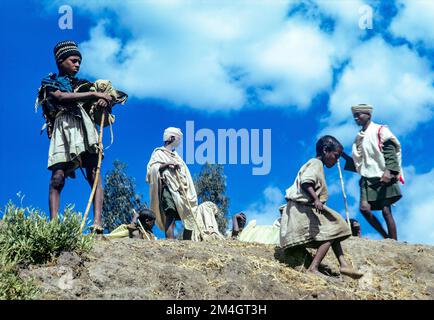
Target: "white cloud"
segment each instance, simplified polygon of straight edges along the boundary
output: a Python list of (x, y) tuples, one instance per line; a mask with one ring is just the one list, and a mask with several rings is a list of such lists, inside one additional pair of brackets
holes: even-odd
[(434, 215), (432, 214), (434, 206), (434, 176), (434, 167), (429, 172), (421, 174), (417, 174), (414, 167), (406, 167), (404, 169), (406, 176), (406, 184), (402, 188), (403, 198), (392, 208), (397, 224), (398, 236), (399, 240), (414, 243), (434, 244)]
[[(348, 121), (348, 102), (368, 100), (382, 108), (378, 114), (386, 121), (395, 117), (396, 106), (406, 104), (405, 115), (397, 124), (402, 132), (409, 132), (419, 123), (431, 117), (432, 109), (426, 106), (433, 100), (432, 79), (427, 62), (405, 47), (392, 48), (378, 38), (364, 44), (360, 39), (367, 33), (358, 26), (365, 0), (329, 1), (317, 0), (307, 1), (193, 1), (183, 0), (149, 1), (109, 1), (102, 4), (93, 1), (77, 0), (71, 2), (76, 13), (83, 12), (97, 23), (91, 31), (89, 40), (81, 44), (84, 55), (83, 74), (95, 78), (109, 78), (132, 96), (165, 99), (177, 105), (187, 105), (194, 108), (212, 110), (240, 109), (246, 105), (252, 91), (264, 105), (307, 108), (318, 93), (332, 91), (333, 68), (350, 58), (352, 63), (345, 69), (331, 100), (331, 120), (340, 124)], [(410, 3), (400, 11), (393, 25), (400, 25), (401, 20), (410, 23), (414, 14), (423, 5)], [(332, 19), (334, 26), (332, 34), (319, 29), (321, 15)], [(288, 18), (288, 11), (302, 2), (307, 9)], [(433, 34), (420, 27), (412, 30), (421, 37)], [(423, 12), (423, 21), (428, 20), (430, 13)], [(402, 120), (409, 115), (410, 122)]]
[(400, 9), (396, 17), (393, 21), (390, 27), (391, 32), (396, 36), (405, 38), (414, 43), (421, 42), (430, 48), (434, 48), (434, 2), (430, 0), (407, 1), (397, 0), (398, 6)]
[(366, 7), (366, 2), (359, 0), (333, 1), (316, 0), (315, 3), (318, 7), (321, 13), (330, 18), (333, 19), (335, 25), (333, 34), (330, 36), (336, 51), (336, 57), (342, 60), (348, 57), (352, 52), (361, 42), (360, 38), (366, 35), (366, 30), (359, 27), (359, 22), (364, 13), (363, 8)]
[(263, 192), (263, 196), (260, 200), (253, 203), (249, 205), (245, 211), (248, 222), (252, 220), (256, 220), (257, 225), (272, 225), (275, 220), (280, 217), (279, 208), (282, 205), (286, 203), (284, 196), (281, 190), (276, 187), (268, 186)]
[[(411, 166), (403, 168), (406, 178), (406, 183), (400, 186), (403, 198), (392, 206), (392, 211), (397, 227), (399, 241), (406, 241), (412, 243), (434, 244), (434, 216), (431, 211), (434, 206), (434, 168), (427, 173), (417, 174), (415, 168)], [(355, 218), (359, 213), (359, 202), (360, 190), (358, 182), (360, 177), (355, 174), (345, 181), (345, 188), (349, 206), (350, 217)], [(337, 196), (341, 192), (340, 181), (333, 181), (329, 188), (329, 196)], [(377, 233), (364, 234), (362, 229), (363, 237), (376, 240), (383, 238)], [(379, 219), (386, 231), (386, 225), (380, 211), (374, 213)], [(340, 212), (344, 216), (344, 209)], [(364, 219), (361, 215), (359, 219)]]
[[(384, 42), (381, 38), (377, 37), (359, 46), (353, 56), (350, 63), (344, 71), (340, 80), (330, 99), (329, 109), (331, 114), (327, 121), (339, 124), (332, 127), (343, 135), (347, 134), (353, 121), (350, 109), (351, 105), (358, 103), (368, 103), (374, 106), (373, 121), (383, 122), (389, 125), (396, 134), (405, 134), (415, 129), (419, 123), (427, 122), (432, 118), (434, 103), (434, 89), (432, 85), (434, 78), (427, 60), (420, 57), (406, 46), (393, 47)], [(347, 136), (346, 143), (349, 137), (355, 137), (356, 131), (351, 135)]]
[(249, 72), (246, 85), (265, 86), (270, 85), (271, 89), (260, 91), (259, 95), (263, 102), (269, 105), (296, 105), (301, 108), (309, 107), (313, 97), (318, 93), (329, 89), (332, 81), (332, 62), (334, 50), (328, 35), (320, 31), (316, 25), (295, 18), (282, 25), (281, 29), (268, 37), (265, 41), (256, 42), (250, 45), (248, 52), (247, 59), (239, 62)]
[(322, 12), (338, 21), (338, 23), (348, 26), (353, 26), (355, 30), (356, 28), (359, 29), (359, 20), (361, 16), (360, 8), (361, 8), (367, 4), (363, 1), (359, 0), (333, 1), (316, 0), (315, 2)]
[(288, 18), (287, 13), (296, 1), (223, 1), (219, 2), (177, 1), (110, 1), (103, 4), (81, 0), (70, 2), (78, 12), (84, 12), (98, 24), (90, 31), (90, 39), (80, 44), (83, 49), (83, 75), (95, 78), (111, 78), (114, 83), (132, 96), (140, 98), (148, 97), (164, 99), (178, 105), (187, 105), (194, 108), (210, 110), (240, 109), (248, 103), (248, 92), (254, 91), (261, 102), (267, 105), (307, 107), (318, 93), (329, 90), (331, 85), (334, 48), (333, 42), (329, 35), (319, 29), (317, 20), (303, 20), (298, 16)]
[[(237, 63), (243, 60), (246, 47), (257, 39), (266, 38), (282, 25), (290, 1), (277, 1), (270, 4), (260, 1), (251, 5), (243, 1), (235, 2), (157, 1), (113, 1), (101, 3), (80, 0), (70, 2), (79, 11), (84, 12), (99, 24), (91, 30), (90, 39), (82, 44), (84, 60), (83, 71), (84, 75), (97, 78), (103, 77), (112, 79), (115, 84), (133, 96), (140, 98), (148, 97), (164, 99), (178, 105), (187, 105), (194, 108), (210, 110), (223, 109), (238, 109), (244, 106), (246, 99), (245, 88), (233, 77), (232, 70), (239, 67)], [(105, 20), (108, 13), (115, 18), (110, 21)]]
[[(343, 172), (344, 185), (345, 191), (347, 198), (353, 198), (358, 200), (359, 196), (359, 188), (358, 183), (360, 176), (355, 173), (351, 173), (347, 175), (348, 171), (344, 171), (343, 168), (345, 162), (341, 160), (341, 168)], [(341, 183), (338, 176), (334, 179), (336, 180), (331, 180), (328, 184), (328, 192), (329, 196), (338, 195), (336, 194), (342, 195), (342, 188)], [(336, 167), (336, 171), (338, 170)]]
[[(345, 192), (347, 200), (348, 210), (350, 218), (354, 218), (358, 215), (359, 211), (359, 198), (360, 192), (359, 183), (360, 177), (358, 174), (354, 174), (348, 175), (344, 173), (347, 171), (343, 171), (344, 187)], [(328, 191), (329, 198), (330, 200), (333, 196), (335, 199), (339, 199), (339, 203), (341, 203), (339, 211), (342, 217), (346, 218), (345, 206), (340, 179), (335, 177), (335, 179), (332, 179), (327, 183), (328, 187)], [(343, 170), (344, 161), (341, 164), (341, 169)], [(334, 211), (338, 208), (333, 207)]]
[[(81, 44), (84, 58), (84, 72), (96, 78), (108, 78), (131, 95), (140, 98), (150, 97), (166, 99), (180, 105), (187, 105), (199, 108), (240, 108), (244, 103), (244, 96), (242, 91), (236, 84), (231, 82), (223, 67), (219, 63), (217, 57), (211, 52), (195, 51), (179, 48), (173, 48), (165, 50), (153, 44), (149, 44), (143, 39), (132, 40), (122, 46), (120, 39), (108, 37), (103, 24), (100, 24), (91, 31), (91, 39)], [(121, 55), (121, 59), (116, 58)]]
[[(348, 146), (352, 144), (355, 138), (357, 132), (359, 128), (352, 120), (343, 124), (329, 125), (327, 126), (318, 133), (317, 138), (318, 138), (324, 135), (331, 135), (338, 139), (344, 147), (345, 152), (348, 154), (351, 154), (351, 150)], [(331, 120), (330, 123), (334, 123)], [(349, 107), (346, 111), (348, 112)]]

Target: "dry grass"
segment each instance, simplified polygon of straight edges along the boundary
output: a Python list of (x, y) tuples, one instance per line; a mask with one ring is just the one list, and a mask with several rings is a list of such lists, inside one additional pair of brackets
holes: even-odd
[[(414, 248), (396, 243), (378, 241), (350, 240), (345, 249), (347, 261), (366, 274), (361, 279), (355, 280), (338, 274), (338, 264), (332, 252), (328, 254), (323, 262), (323, 270), (330, 272), (331, 276), (319, 276), (307, 273), (305, 267), (309, 262), (309, 256), (313, 251), (309, 251), (307, 255), (298, 257), (297, 264), (291, 264), (291, 260), (294, 256), (283, 256), (274, 246), (234, 241), (197, 243), (186, 241), (169, 241), (163, 240), (150, 242), (130, 239), (123, 240), (119, 239), (106, 242), (98, 242), (91, 261), (86, 268), (98, 268), (103, 275), (109, 272), (114, 264), (122, 262), (135, 273), (134, 278), (146, 277), (146, 293), (142, 293), (139, 287), (136, 295), (146, 299), (340, 299), (373, 300), (426, 299), (432, 295), (432, 277), (428, 271), (422, 276), (415, 271), (424, 268), (413, 255), (434, 252), (432, 248), (425, 246), (419, 254)], [(111, 281), (101, 285), (102, 292), (113, 290)], [(117, 279), (117, 284), (128, 282), (121, 279)], [(91, 299), (95, 296), (90, 294), (82, 298)], [(125, 288), (125, 293), (131, 292), (130, 288)], [(425, 258), (430, 259), (428, 253)]]

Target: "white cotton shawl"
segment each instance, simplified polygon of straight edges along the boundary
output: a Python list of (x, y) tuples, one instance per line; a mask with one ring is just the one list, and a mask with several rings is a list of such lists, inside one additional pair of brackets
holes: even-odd
[[(390, 140), (396, 145), (398, 162), (401, 169), (400, 172), (401, 180), (404, 180), (402, 169), (402, 154), (400, 142), (387, 126), (382, 126), (371, 121), (366, 131), (360, 131), (358, 134), (352, 147), (352, 156), (358, 173), (362, 176), (367, 178), (378, 177), (382, 177), (386, 168), (384, 156), (381, 149), (385, 141)], [(380, 133), (380, 142), (379, 139), (379, 131)]]
[(193, 214), (190, 209), (197, 207), (197, 197), (192, 178), (188, 169), (185, 163), (176, 151), (170, 151), (163, 147), (159, 147), (154, 150), (148, 163), (146, 181), (150, 186), (150, 209), (156, 214), (156, 223), (159, 229), (164, 231), (165, 223), (165, 214), (160, 212), (160, 197), (162, 189), (162, 178), (160, 175), (159, 169), (162, 164), (173, 162), (179, 164), (180, 168), (177, 175), (175, 170), (171, 169), (164, 170), (162, 174), (174, 201), (178, 213), (184, 224), (184, 228), (188, 230), (194, 230), (195, 226), (195, 222)]
[[(225, 238), (219, 231), (217, 222), (215, 217), (218, 213), (219, 209), (216, 204), (210, 201), (206, 201), (199, 205), (196, 210), (196, 215), (199, 228), (202, 232), (203, 240), (224, 240)], [(197, 228), (193, 231), (192, 238), (193, 241), (200, 241), (200, 237), (201, 235)]]
[[(150, 207), (156, 216), (156, 223), (159, 229), (164, 231), (166, 217), (164, 213), (160, 212), (160, 199), (162, 188), (162, 179), (165, 180), (174, 201), (178, 213), (184, 225), (185, 229), (193, 231), (192, 236), (192, 241), (209, 240), (223, 240), (224, 238), (219, 231), (215, 216), (219, 210), (215, 204), (209, 201), (203, 203), (198, 206), (197, 196), (193, 181), (190, 173), (185, 163), (176, 151), (170, 151), (164, 147), (160, 147), (155, 149), (147, 166), (147, 172), (146, 181), (150, 186)], [(163, 178), (160, 175), (159, 169), (161, 165), (170, 162), (179, 163), (180, 169), (177, 173), (174, 169), (168, 169), (163, 171)]]

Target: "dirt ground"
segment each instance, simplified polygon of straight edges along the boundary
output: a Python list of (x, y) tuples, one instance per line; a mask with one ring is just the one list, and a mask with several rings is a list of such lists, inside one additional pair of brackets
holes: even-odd
[(337, 262), (331, 249), (323, 262), (321, 270), (330, 276), (317, 276), (304, 273), (314, 251), (301, 251), (283, 252), (274, 246), (235, 241), (198, 243), (187, 241), (172, 240), (148, 241), (124, 238), (98, 241), (91, 253), (84, 257), (64, 252), (53, 264), (41, 266), (30, 266), (21, 270), (21, 276), (31, 276), (42, 290), (41, 299), (123, 299), (127, 300), (148, 299), (258, 299), (397, 299), (434, 299), (434, 246), (408, 244), (391, 240), (375, 241), (357, 238), (348, 239), (342, 243), (347, 259), (365, 274), (361, 279), (355, 280), (339, 275)]

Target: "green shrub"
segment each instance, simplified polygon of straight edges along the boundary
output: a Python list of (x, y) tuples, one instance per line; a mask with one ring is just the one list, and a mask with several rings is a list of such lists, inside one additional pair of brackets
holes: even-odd
[(11, 262), (20, 263), (29, 263), (36, 264), (48, 262), (63, 251), (74, 251), (79, 254), (84, 253), (90, 250), (94, 239), (90, 236), (83, 236), (80, 231), (81, 215), (72, 211), (72, 207), (67, 207), (62, 215), (56, 220), (48, 221), (45, 215), (39, 211), (16, 207), (15, 205), (9, 203), (6, 207), (3, 219), (3, 225), (0, 229), (0, 250), (5, 253), (6, 258)]
[(35, 264), (42, 264), (51, 261), (63, 251), (74, 252), (81, 254), (88, 252), (92, 247), (94, 239), (89, 235), (83, 235), (80, 231), (81, 215), (74, 212), (72, 207), (67, 207), (57, 220), (48, 221), (45, 215), (41, 211), (18, 207), (9, 202), (5, 207), (3, 219), (0, 225), (0, 299), (32, 299), (37, 296), (38, 290), (30, 279), (23, 279), (19, 276), (18, 269), (18, 265)]
[(37, 298), (39, 293), (39, 289), (35, 286), (31, 279), (24, 279), (19, 276), (16, 264), (8, 263), (2, 263), (0, 267), (0, 300), (13, 300), (24, 299), (28, 300)]

